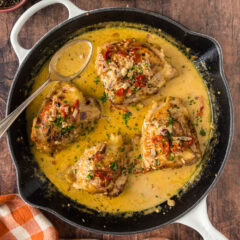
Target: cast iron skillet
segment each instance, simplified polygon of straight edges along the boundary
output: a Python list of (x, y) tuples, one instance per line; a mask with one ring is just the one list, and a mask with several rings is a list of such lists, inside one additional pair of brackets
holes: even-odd
[[(100, 9), (88, 12), (88, 14), (81, 14), (80, 10), (75, 7), (69, 9), (70, 15), (75, 16), (59, 25), (48, 33), (29, 51), (22, 48), (18, 43), (16, 39), (19, 31), (24, 22), (39, 9), (51, 4), (58, 2), (68, 5), (71, 4), (66, 0), (53, 0), (51, 1), (42, 1), (24, 13), (23, 17), (19, 19), (12, 32), (11, 39), (14, 48), (18, 55), (20, 63), (23, 60), (16, 74), (11, 87), (7, 105), (7, 114), (14, 110), (21, 102), (25, 100), (31, 90), (31, 79), (37, 73), (43, 62), (65, 42), (69, 40), (69, 36), (81, 28), (102, 22), (115, 21), (122, 21), (146, 24), (161, 29), (192, 50), (198, 57), (196, 64), (202, 60), (207, 67), (208, 76), (205, 77), (206, 85), (212, 89), (211, 100), (215, 102), (220, 114), (216, 117), (218, 137), (218, 140), (214, 146), (215, 139), (212, 140), (214, 147), (206, 162), (206, 166), (203, 171), (201, 177), (180, 199), (175, 198), (176, 204), (171, 210), (165, 202), (161, 205), (165, 214), (157, 213), (146, 215), (139, 213), (127, 218), (108, 214), (104, 216), (93, 210), (85, 211), (86, 207), (77, 204), (67, 197), (62, 194), (44, 177), (40, 177), (34, 173), (39, 170), (38, 166), (31, 153), (26, 130), (26, 120), (24, 112), (8, 131), (8, 142), (11, 155), (17, 169), (18, 187), (20, 195), (27, 203), (53, 213), (65, 221), (77, 227), (85, 228), (94, 232), (118, 234), (129, 234), (149, 231), (174, 222), (193, 208), (203, 199), (214, 185), (219, 177), (222, 171), (230, 151), (233, 134), (233, 110), (231, 97), (227, 82), (223, 72), (222, 59), (222, 53), (219, 44), (212, 38), (192, 32), (174, 21), (155, 13), (137, 9), (121, 8)], [(49, 193), (49, 187), (53, 189)]]

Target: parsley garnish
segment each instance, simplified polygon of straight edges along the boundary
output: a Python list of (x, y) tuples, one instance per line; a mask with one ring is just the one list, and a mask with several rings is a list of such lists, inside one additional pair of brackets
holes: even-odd
[(201, 128), (200, 133), (202, 136), (206, 136), (206, 133), (204, 129), (202, 129)]
[(99, 76), (97, 76), (94, 81), (96, 85), (100, 82), (100, 80)]
[(107, 100), (107, 94), (104, 92), (103, 97), (102, 95), (101, 100), (104, 104)]
[(173, 124), (173, 120), (172, 117), (169, 117), (169, 124), (172, 125)]
[(134, 166), (130, 166), (128, 170), (129, 175), (131, 172), (132, 174), (133, 167)]
[(87, 176), (88, 179), (93, 179), (93, 175), (89, 174)]
[(123, 114), (123, 119), (126, 125), (128, 124), (128, 120), (129, 120), (132, 114), (131, 112), (128, 112)]
[(64, 134), (71, 131), (71, 130), (75, 128), (74, 126), (68, 126), (66, 127), (61, 129), (61, 134)]
[(115, 171), (118, 169), (118, 165), (116, 161), (112, 162), (110, 164), (111, 169)]
[(56, 120), (55, 121), (57, 126), (61, 127), (62, 125), (63, 118), (61, 116), (57, 116)]

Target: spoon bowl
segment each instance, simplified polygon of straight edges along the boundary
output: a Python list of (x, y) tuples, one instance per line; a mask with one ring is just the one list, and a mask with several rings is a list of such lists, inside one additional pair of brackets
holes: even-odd
[[(56, 52), (53, 56), (50, 62), (49, 67), (50, 79), (53, 81), (70, 81), (79, 76), (81, 72), (85, 69), (89, 62), (92, 55), (92, 53), (93, 49), (92, 44), (89, 40), (82, 39), (78, 39), (69, 42)], [(69, 62), (72, 61), (76, 61), (78, 64), (77, 68), (68, 68), (66, 72), (65, 70), (64, 73), (61, 68), (57, 67), (62, 58), (69, 58)], [(73, 46), (77, 47), (78, 51), (73, 53), (69, 50), (72, 48), (69, 48)]]

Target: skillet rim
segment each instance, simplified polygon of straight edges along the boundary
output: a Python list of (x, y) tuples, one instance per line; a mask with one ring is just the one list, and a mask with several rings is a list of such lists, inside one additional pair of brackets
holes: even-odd
[(234, 120), (233, 103), (229, 86), (228, 82), (224, 73), (223, 62), (223, 56), (222, 49), (220, 45), (216, 39), (207, 35), (189, 30), (188, 28), (177, 22), (168, 17), (164, 16), (159, 13), (152, 11), (136, 8), (114, 7), (109, 8), (105, 8), (95, 9), (78, 15), (72, 18), (68, 19), (56, 26), (45, 34), (45, 35), (36, 42), (29, 53), (18, 67), (17, 71), (12, 82), (9, 92), (6, 109), (6, 117), (10, 112), (11, 104), (16, 83), (19, 76), (22, 68), (25, 64), (32, 53), (48, 36), (55, 33), (59, 29), (77, 19), (83, 17), (87, 13), (91, 14), (95, 14), (101, 12), (117, 11), (121, 11), (133, 13), (136, 12), (142, 14), (147, 14), (151, 16), (155, 17), (174, 25), (183, 31), (191, 36), (201, 37), (206, 39), (212, 42), (218, 53), (218, 58), (219, 74), (223, 83), (226, 92), (230, 115), (229, 124), (229, 130), (228, 143), (226, 149), (225, 155), (222, 161), (221, 166), (218, 171), (218, 175), (214, 179), (211, 184), (209, 183), (205, 191), (198, 200), (193, 203), (188, 209), (184, 211), (176, 217), (162, 224), (153, 227), (149, 227), (142, 230), (138, 230), (122, 232), (106, 231), (102, 230), (98, 230), (91, 227), (87, 227), (69, 220), (56, 211), (50, 208), (41, 206), (36, 204), (32, 203), (23, 194), (19, 182), (19, 177), (20, 167), (15, 159), (15, 155), (12, 146), (12, 141), (10, 137), (10, 131), (7, 131), (7, 141), (11, 157), (16, 168), (17, 186), (18, 192), (22, 199), (29, 204), (33, 206), (53, 214), (62, 220), (75, 227), (90, 231), (94, 233), (103, 234), (123, 235), (127, 235), (147, 232), (152, 231), (159, 228), (175, 222), (175, 221), (183, 216), (189, 212), (204, 198), (215, 185), (219, 179), (221, 175), (227, 160), (229, 156), (232, 145), (233, 140), (234, 126)]

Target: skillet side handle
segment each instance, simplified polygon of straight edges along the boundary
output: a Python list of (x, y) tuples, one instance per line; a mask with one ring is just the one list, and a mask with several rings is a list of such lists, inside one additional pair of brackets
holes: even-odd
[(188, 213), (176, 221), (175, 223), (180, 223), (190, 227), (194, 229), (200, 233), (204, 240), (228, 240), (225, 236), (216, 229), (211, 223), (208, 217), (207, 208), (207, 203), (206, 201), (207, 197), (205, 197), (197, 206)]
[(37, 12), (42, 9), (48, 6), (58, 3), (63, 5), (68, 9), (69, 15), (68, 19), (72, 18), (80, 14), (85, 13), (85, 11), (78, 8), (78, 7), (68, 0), (42, 0), (31, 7), (26, 11), (22, 14), (15, 24), (11, 32), (10, 38), (11, 42), (11, 43), (20, 63), (24, 60), (27, 55), (31, 50), (32, 49), (26, 49), (22, 47), (21, 46), (18, 41), (18, 35), (21, 29), (27, 20)]

